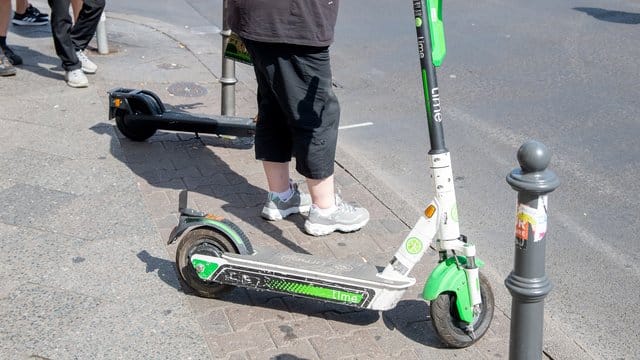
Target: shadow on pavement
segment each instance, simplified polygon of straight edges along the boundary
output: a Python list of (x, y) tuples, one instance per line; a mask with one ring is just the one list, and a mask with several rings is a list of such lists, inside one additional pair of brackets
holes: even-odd
[[(30, 38), (48, 38), (52, 39), (51, 27), (50, 24), (43, 25), (37, 26), (23, 26), (12, 24), (10, 27), (11, 32), (12, 32), (23, 37)], [(51, 41), (52, 45), (53, 45), (53, 39)]]
[(633, 25), (640, 24), (640, 14), (620, 11), (610, 10), (600, 8), (586, 7), (575, 7), (574, 10), (580, 11), (585, 13), (599, 20), (604, 21), (623, 24), (629, 24)]
[(177, 290), (180, 290), (180, 286), (179, 281), (176, 276), (174, 262), (166, 260), (161, 258), (155, 257), (150, 254), (145, 250), (143, 250), (136, 255), (142, 262), (146, 264), (146, 272), (148, 273), (157, 272), (158, 277), (164, 282)]
[[(90, 128), (96, 133), (112, 136), (111, 154), (123, 163), (152, 187), (179, 190), (187, 190), (191, 193), (198, 193), (225, 203), (220, 206), (223, 214), (231, 214), (266, 233), (272, 238), (297, 253), (309, 254), (309, 252), (294, 242), (286, 238), (282, 230), (258, 216), (267, 194), (266, 190), (252, 185), (242, 176), (233, 171), (227, 164), (208, 147), (239, 149), (250, 149), (250, 146), (238, 139), (234, 140), (220, 137), (209, 136), (195, 137), (190, 134), (179, 134), (158, 132), (147, 142), (135, 142), (122, 138), (122, 152), (113, 148), (114, 141), (120, 141), (116, 135), (115, 125), (100, 123)], [(299, 214), (288, 217), (285, 221), (292, 221), (302, 231), (304, 220)], [(218, 209), (198, 209), (204, 211), (216, 212)], [(183, 139), (179, 136), (186, 136), (190, 138)], [(188, 165), (184, 162), (195, 162)], [(242, 196), (238, 196), (239, 191)]]
[(396, 307), (383, 313), (383, 321), (388, 329), (398, 331), (408, 338), (422, 345), (437, 348), (445, 348), (437, 336), (430, 320), (429, 311), (429, 306), (425, 301), (419, 300), (401, 300)]
[(29, 71), (40, 76), (58, 80), (64, 80), (64, 71), (61, 66), (61, 61), (56, 57), (43, 54), (28, 47), (17, 45), (10, 45), (14, 52), (23, 58), (23, 64), (16, 66), (22, 70)]

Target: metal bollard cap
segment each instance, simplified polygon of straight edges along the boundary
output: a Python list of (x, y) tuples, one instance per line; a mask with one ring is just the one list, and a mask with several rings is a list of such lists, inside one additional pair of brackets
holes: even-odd
[(553, 191), (560, 185), (560, 181), (554, 172), (546, 169), (550, 162), (551, 157), (551, 153), (545, 145), (540, 142), (534, 140), (530, 140), (522, 145), (517, 152), (517, 157), (520, 167), (519, 169), (514, 169), (505, 179), (513, 189), (519, 192), (528, 192), (538, 195), (542, 195)]

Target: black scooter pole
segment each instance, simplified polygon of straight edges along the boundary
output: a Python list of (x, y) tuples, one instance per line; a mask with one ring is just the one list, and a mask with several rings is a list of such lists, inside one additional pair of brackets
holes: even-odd
[(428, 154), (438, 154), (448, 152), (445, 145), (442, 121), (441, 105), (435, 67), (432, 55), (432, 44), (429, 24), (430, 20), (425, 14), (422, 0), (413, 0), (414, 15), (416, 22), (416, 31), (422, 78), (423, 87), (428, 124), (428, 127), (431, 149)]

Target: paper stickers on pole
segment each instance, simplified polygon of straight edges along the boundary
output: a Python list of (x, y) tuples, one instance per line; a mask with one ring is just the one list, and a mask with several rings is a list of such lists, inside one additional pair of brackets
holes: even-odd
[(527, 241), (533, 241), (534, 243), (542, 240), (547, 232), (547, 195), (538, 197), (537, 208), (532, 207), (525, 204), (518, 204), (517, 209), (515, 236), (517, 246), (523, 248), (527, 248)]

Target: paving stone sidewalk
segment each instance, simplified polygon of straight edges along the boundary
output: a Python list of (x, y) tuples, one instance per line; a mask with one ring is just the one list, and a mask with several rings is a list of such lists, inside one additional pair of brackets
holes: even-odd
[[(509, 325), (504, 306), (497, 308), (490, 331), (475, 346), (460, 350), (442, 349), (428, 318), (428, 304), (418, 299), (422, 286), (411, 288), (396, 308), (386, 312), (363, 311), (286, 296), (236, 289), (219, 300), (206, 299), (183, 293), (174, 270), (174, 247), (165, 243), (177, 219), (178, 192), (188, 188), (192, 207), (224, 215), (240, 226), (254, 245), (384, 265), (412, 226), (406, 219), (401, 199), (392, 204), (381, 200), (375, 186), (364, 187), (365, 171), (345, 153), (339, 150), (336, 181), (343, 194), (370, 209), (372, 222), (363, 230), (350, 234), (335, 234), (317, 239), (302, 232), (304, 217), (296, 215), (279, 222), (266, 222), (258, 216), (267, 195), (261, 165), (254, 159), (251, 140), (159, 131), (147, 142), (132, 142), (120, 135), (107, 117), (107, 90), (117, 87), (153, 89), (168, 104), (199, 113), (219, 113), (220, 93), (219, 73), (221, 57), (215, 28), (186, 29), (130, 15), (108, 14), (110, 55), (90, 54), (100, 68), (87, 89), (67, 88), (46, 27), (12, 29), (10, 44), (26, 59), (17, 76), (0, 81), (0, 247), (0, 359), (397, 359), (484, 359), (507, 358)], [(237, 106), (238, 116), (253, 116), (256, 111), (251, 69), (238, 65)], [(415, 270), (415, 278), (425, 280), (437, 259), (432, 251)], [(198, 96), (172, 96), (170, 88), (198, 85)]]

